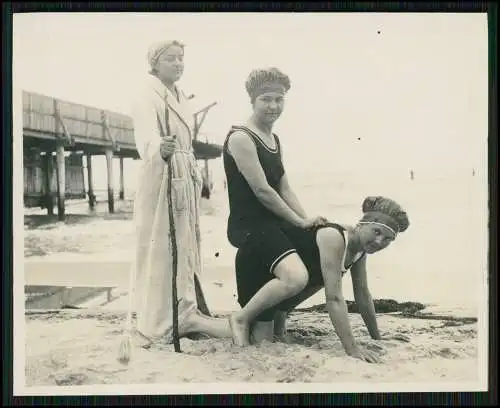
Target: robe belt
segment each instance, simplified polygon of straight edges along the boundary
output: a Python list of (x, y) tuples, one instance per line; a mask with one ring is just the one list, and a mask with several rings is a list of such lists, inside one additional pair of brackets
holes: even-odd
[(191, 176), (195, 183), (200, 184), (201, 184), (201, 182), (198, 177), (196, 170), (197, 170), (196, 158), (195, 158), (193, 150), (181, 149), (177, 149), (175, 150), (174, 150), (173, 154), (185, 154), (189, 159)]

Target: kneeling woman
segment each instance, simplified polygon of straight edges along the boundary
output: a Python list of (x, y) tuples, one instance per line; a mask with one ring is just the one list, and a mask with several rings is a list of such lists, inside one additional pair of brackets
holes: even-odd
[[(396, 239), (398, 234), (406, 230), (410, 226), (406, 212), (393, 200), (383, 197), (369, 197), (364, 200), (362, 207), (364, 215), (355, 227), (330, 223), (307, 230), (286, 224), (282, 224), (282, 229), (288, 238), (291, 250), (297, 252), (309, 274), (307, 286), (298, 294), (261, 313), (254, 321), (251, 335), (253, 342), (273, 339), (273, 337), (283, 338), (286, 333), (286, 316), (290, 311), (324, 287), (328, 312), (333, 325), (347, 354), (369, 362), (377, 362), (377, 356), (361, 348), (355, 341), (348, 318), (347, 306), (342, 293), (342, 277), (349, 269), (351, 273), (355, 300), (371, 337), (378, 340), (382, 339), (378, 329), (373, 301), (367, 285), (366, 257), (386, 248)], [(237, 280), (240, 304), (246, 304), (272, 276), (267, 275), (255, 255), (240, 250), (237, 255)]]

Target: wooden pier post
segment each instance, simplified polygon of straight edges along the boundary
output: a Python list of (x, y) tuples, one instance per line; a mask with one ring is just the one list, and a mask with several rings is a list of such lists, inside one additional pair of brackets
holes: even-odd
[(57, 196), (58, 218), (61, 221), (63, 221), (65, 217), (65, 158), (64, 153), (65, 149), (62, 143), (58, 143), (56, 149), (56, 157), (57, 169), (56, 167), (57, 175)]
[(113, 179), (113, 172), (112, 163), (113, 155), (113, 151), (111, 148), (107, 148), (105, 152), (107, 168), (107, 172), (108, 194), (108, 208), (110, 213), (114, 213), (114, 202)]
[(208, 159), (205, 159), (204, 162), (204, 166), (205, 176), (207, 180), (208, 183), (209, 181), (209, 163)]
[(47, 151), (44, 157), (45, 189), (45, 205), (47, 209), (47, 214), (50, 216), (54, 215), (54, 206), (52, 193), (51, 188), (52, 182), (53, 166), (52, 151)]
[(208, 161), (206, 158), (204, 161), (204, 183), (203, 181), (204, 186), (204, 190), (205, 194), (204, 193), (205, 198), (210, 199), (211, 194), (210, 183), (209, 174)]
[(90, 209), (94, 209), (96, 200), (95, 199), (94, 191), (93, 186), (92, 165), (92, 155), (87, 153), (86, 158), (87, 167), (88, 189), (88, 195), (89, 205)]
[(119, 198), (120, 200), (124, 200), (124, 158), (122, 157), (119, 158), (120, 168), (120, 183)]

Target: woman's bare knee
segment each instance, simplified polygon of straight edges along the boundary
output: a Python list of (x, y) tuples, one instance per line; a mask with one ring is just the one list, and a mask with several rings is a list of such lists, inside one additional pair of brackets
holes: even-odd
[(295, 295), (303, 290), (308, 285), (309, 275), (307, 269), (297, 253), (293, 253), (281, 260), (274, 270), (274, 273), (277, 278), (289, 287), (291, 294)]

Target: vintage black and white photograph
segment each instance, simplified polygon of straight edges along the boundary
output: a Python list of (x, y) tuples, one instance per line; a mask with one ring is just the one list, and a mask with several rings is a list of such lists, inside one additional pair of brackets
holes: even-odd
[(33, 13), (13, 15), (14, 210), (14, 395), (45, 395), (468, 391), (487, 391), (488, 335), (488, 33), (486, 13)]

